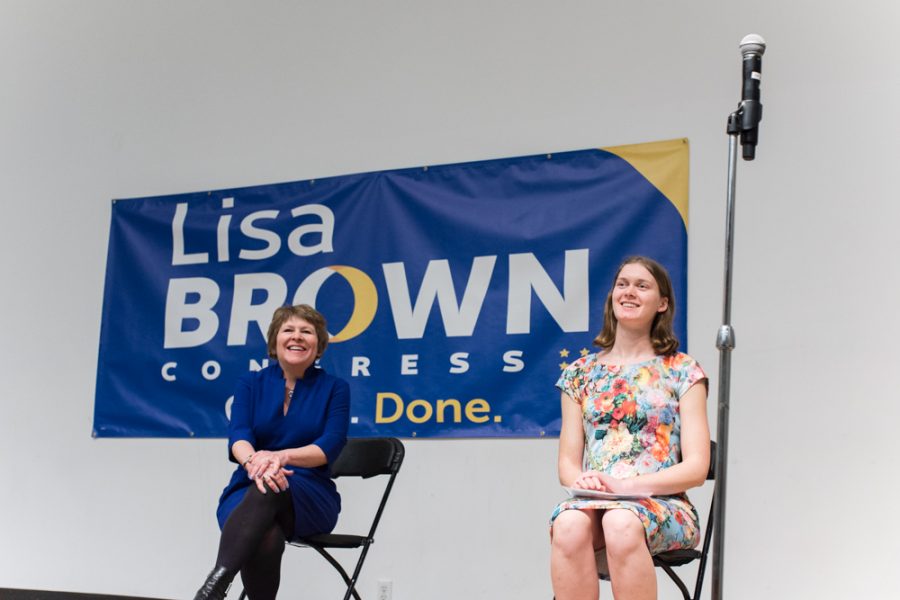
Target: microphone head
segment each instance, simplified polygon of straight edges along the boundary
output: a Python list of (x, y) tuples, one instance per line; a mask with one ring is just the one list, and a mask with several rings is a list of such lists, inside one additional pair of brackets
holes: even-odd
[(764, 38), (757, 34), (749, 34), (742, 39), (740, 46), (742, 55), (746, 56), (749, 54), (754, 54), (763, 55), (765, 51), (766, 45)]

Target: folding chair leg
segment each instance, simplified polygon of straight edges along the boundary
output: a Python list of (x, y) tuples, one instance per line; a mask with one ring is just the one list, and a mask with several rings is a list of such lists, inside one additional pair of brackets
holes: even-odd
[(692, 600), (689, 592), (686, 586), (680, 578), (674, 571), (672, 568), (665, 564), (659, 564), (658, 566), (666, 572), (666, 573), (672, 580), (677, 586), (682, 593), (684, 600)]
[(349, 600), (350, 595), (349, 591), (352, 589), (356, 600), (360, 600), (359, 596), (356, 594), (355, 585), (361, 570), (364, 561), (371, 543), (371, 539), (363, 543), (361, 552), (350, 583), (350, 587), (347, 594), (345, 595), (343, 600)]
[(315, 550), (333, 566), (339, 573), (347, 586), (347, 591), (344, 597), (344, 600), (348, 600), (352, 596), (357, 600), (362, 600), (355, 588), (356, 579), (361, 565), (358, 563), (352, 580), (340, 563), (330, 554), (322, 548), (314, 546), (310, 546)]
[[(702, 556), (699, 563), (697, 579), (694, 594), (694, 599), (696, 600), (701, 597), (701, 593), (709, 549), (714, 527), (711, 523), (708, 527), (704, 537), (703, 550)], [(715, 509), (715, 503), (713, 498), (710, 508), (710, 514), (712, 515)]]

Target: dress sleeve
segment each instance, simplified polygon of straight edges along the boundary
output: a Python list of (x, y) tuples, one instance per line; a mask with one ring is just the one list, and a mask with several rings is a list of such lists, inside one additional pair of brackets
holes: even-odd
[(556, 387), (560, 390), (565, 393), (577, 403), (579, 404), (582, 396), (581, 389), (583, 385), (585, 357), (582, 357), (569, 365), (564, 369), (556, 383)]
[(349, 386), (343, 379), (336, 379), (327, 402), (327, 412), (323, 431), (312, 443), (320, 448), (325, 454), (329, 465), (335, 461), (346, 443), (349, 424), (350, 400)]
[(699, 382), (703, 382), (705, 386), (708, 385), (708, 379), (706, 374), (698, 362), (688, 355), (684, 355), (679, 370), (678, 398), (684, 396), (692, 386)]
[(253, 388), (261, 384), (260, 378), (251, 378), (249, 373), (238, 379), (231, 408), (231, 415), (229, 423), (228, 450), (228, 457), (231, 462), (237, 462), (231, 451), (234, 443), (240, 440), (245, 440), (256, 448), (256, 441), (252, 426), (253, 402)]

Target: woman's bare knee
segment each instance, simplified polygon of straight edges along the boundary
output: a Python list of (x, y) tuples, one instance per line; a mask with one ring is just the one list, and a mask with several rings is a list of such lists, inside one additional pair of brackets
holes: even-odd
[(635, 552), (647, 551), (646, 542), (643, 525), (637, 515), (628, 510), (622, 509), (613, 509), (606, 512), (602, 518), (602, 525), (608, 554), (612, 560), (616, 555), (629, 554)]
[(580, 550), (587, 546), (592, 547), (592, 533), (593, 529), (592, 522), (589, 516), (579, 510), (566, 510), (555, 519), (551, 528), (552, 546), (557, 549), (567, 553)]

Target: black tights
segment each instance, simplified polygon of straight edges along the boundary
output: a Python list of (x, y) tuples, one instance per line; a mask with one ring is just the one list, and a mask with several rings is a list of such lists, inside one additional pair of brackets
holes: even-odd
[(270, 490), (264, 495), (253, 484), (247, 490), (243, 499), (229, 516), (223, 527), (216, 565), (225, 567), (233, 572), (240, 570), (242, 582), (250, 600), (274, 600), (280, 583), (281, 559), (286, 539), (292, 536), (295, 518), (289, 490), (277, 494)]

